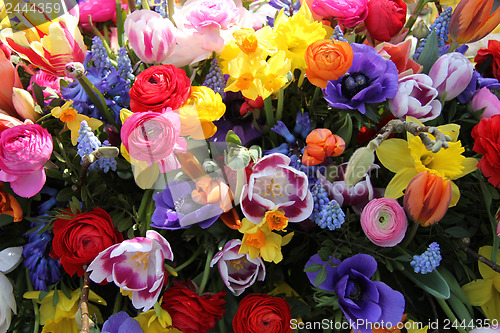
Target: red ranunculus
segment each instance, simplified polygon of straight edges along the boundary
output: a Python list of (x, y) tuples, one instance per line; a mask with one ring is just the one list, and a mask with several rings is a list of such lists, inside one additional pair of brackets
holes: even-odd
[(291, 314), (290, 305), (284, 299), (277, 297), (272, 297), (266, 294), (251, 294), (243, 298), (233, 319), (233, 329), (235, 333), (288, 333), (293, 331), (290, 326)]
[(151, 111), (160, 112), (165, 108), (169, 107), (175, 110), (179, 108), (189, 98), (191, 91), (191, 84), (190, 80), (186, 75), (184, 71), (172, 65), (157, 65), (149, 68), (140, 73), (137, 77), (129, 93), (131, 99), (130, 106), (132, 112), (142, 112)]
[(100, 252), (113, 245), (123, 241), (123, 237), (114, 226), (110, 216), (107, 212), (99, 208), (94, 208), (93, 212), (80, 213), (75, 216), (70, 213), (65, 213), (72, 219), (60, 218), (56, 219), (53, 228), (54, 236), (52, 244), (53, 250), (51, 254), (53, 258), (58, 259), (67, 273), (72, 276), (76, 272), (79, 276), (83, 276), (84, 272), (84, 266), (90, 263)]
[(224, 307), (226, 302), (223, 297), (227, 294), (224, 292), (218, 292), (217, 294), (205, 293), (201, 296), (189, 287), (195, 287), (184, 282), (179, 282), (175, 281), (174, 286), (170, 288), (164, 293), (163, 298), (162, 308), (168, 312), (172, 319), (172, 326), (185, 333), (204, 333), (215, 327), (217, 321), (221, 320), (226, 311)]
[[(500, 80), (500, 41), (494, 40), (488, 40), (488, 48), (483, 48), (479, 49), (476, 56), (474, 60), (476, 63), (476, 70), (480, 71), (484, 77), (493, 77)], [(491, 63), (484, 69), (486, 61), (490, 61), (491, 57)]]
[(496, 115), (489, 118), (484, 118), (472, 129), (472, 136), (475, 140), (473, 150), (478, 153), (484, 155), (476, 166), (482, 171), (484, 176), (489, 178), (488, 181), (496, 187), (500, 189), (500, 115)]
[(381, 41), (390, 41), (392, 37), (398, 34), (404, 26), (406, 19), (407, 8), (405, 3), (401, 0), (370, 0), (368, 3), (368, 15), (364, 22), (367, 29), (372, 38)]

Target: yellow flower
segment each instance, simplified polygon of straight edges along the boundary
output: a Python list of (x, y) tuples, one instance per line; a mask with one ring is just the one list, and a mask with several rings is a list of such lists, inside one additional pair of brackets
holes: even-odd
[(269, 227), (268, 220), (278, 211), (274, 210), (273, 211), (267, 212), (261, 223), (257, 225), (245, 218), (242, 221), (242, 225), (239, 231), (244, 234), (241, 247), (240, 246), (239, 254), (243, 254), (248, 253), (252, 259), (253, 259), (260, 255), (264, 261), (279, 263), (283, 258), (281, 251), (281, 247), (287, 244), (291, 239), (294, 232), (290, 233), (283, 237), (280, 235), (271, 231)]
[(290, 60), (286, 58), (285, 53), (282, 51), (268, 59), (266, 67), (262, 73), (261, 80), (263, 84), (263, 93), (262, 98), (264, 99), (268, 97), (272, 94), (278, 92), (280, 88), (284, 87), (288, 83), (287, 74), (290, 72), (291, 66)]
[(158, 306), (160, 312), (161, 312), (159, 317), (154, 309), (152, 309), (146, 312), (143, 312), (133, 319), (138, 321), (144, 333), (182, 333), (182, 332), (172, 327), (168, 327), (172, 325), (172, 320), (168, 312), (164, 310)]
[(314, 21), (308, 7), (304, 4), (298, 12), (291, 17), (287, 17), (282, 10), (278, 15), (275, 21), (274, 32), (274, 40), (279, 50), (285, 51), (287, 58), (291, 60), (291, 65), (292, 71), (298, 68), (302, 70), (306, 69), (305, 56), (307, 48), (311, 43), (326, 37), (327, 32), (324, 28), (322, 23)]
[[(449, 148), (445, 149), (441, 149), (436, 153), (427, 150), (421, 140), (420, 137), (407, 133), (407, 140), (399, 139), (395, 138), (386, 140), (377, 148), (376, 153), (381, 163), (388, 169), (396, 174), (389, 183), (386, 189), (385, 196), (396, 199), (402, 196), (404, 191), (412, 179), (419, 173), (425, 171), (435, 174), (441, 177), (445, 180), (454, 180), (462, 177), (476, 169), (477, 160), (473, 158), (466, 158), (462, 154), (465, 150), (457, 139), (458, 138), (460, 126), (455, 124), (442, 125), (437, 128), (452, 138), (452, 142), (449, 142)], [(453, 192), (450, 207), (455, 206), (460, 198), (460, 194), (458, 186), (451, 182)], [(421, 124), (421, 122), (412, 117), (408, 117), (407, 120)]]
[(247, 98), (254, 100), (259, 96), (263, 96), (263, 89), (261, 80), (257, 78), (267, 65), (266, 61), (262, 58), (251, 59), (241, 51), (236, 58), (229, 61), (228, 66), (228, 70), (230, 77), (227, 83), (227, 85), (224, 91), (231, 91), (236, 92), (240, 91)]
[[(40, 302), (39, 297), (40, 291), (29, 291), (24, 294), (24, 298), (33, 300), (40, 304), (40, 324), (44, 326), (42, 333), (56, 332), (75, 333), (81, 332), (75, 320), (75, 315), (78, 310), (79, 301), (81, 296), (81, 290), (78, 289), (70, 292), (71, 297), (69, 300), (60, 290), (58, 293), (59, 298), (56, 307), (53, 306), (53, 300), (54, 290), (50, 291)], [(90, 303), (89, 306), (89, 312), (90, 318), (98, 317), (98, 322), (102, 323), (102, 318), (99, 309)], [(102, 305), (106, 305), (106, 301), (92, 291), (89, 292), (89, 300)]]
[[(477, 279), (463, 286), (462, 288), (470, 302), (474, 306), (480, 306), (488, 319), (500, 321), (500, 273), (496, 272), (491, 268), (482, 262), (478, 262), (479, 271), (483, 279)], [(479, 254), (489, 259), (491, 258), (492, 250), (492, 246), (484, 246), (479, 249)], [(500, 264), (500, 253), (497, 253), (496, 264)]]
[(426, 326), (422, 328), (418, 328), (421, 327), (420, 324), (411, 320), (408, 320), (404, 327), (407, 328), (407, 332), (410, 333), (425, 333), (428, 331), (428, 327), (426, 324)]
[(208, 87), (202, 86), (193, 86), (191, 89), (191, 94), (183, 106), (180, 107), (178, 111), (181, 123), (181, 135), (184, 136), (191, 135), (194, 139), (203, 140), (209, 138), (215, 134), (218, 128), (212, 123), (224, 115), (226, 107), (220, 94), (216, 93)]
[(68, 101), (61, 107), (55, 107), (51, 112), (52, 116), (58, 118), (65, 123), (66, 127), (71, 131), (71, 140), (73, 145), (77, 145), (77, 141), (81, 124), (81, 121), (85, 120), (90, 128), (94, 131), (102, 125), (102, 121), (80, 114), (72, 107), (72, 101)]

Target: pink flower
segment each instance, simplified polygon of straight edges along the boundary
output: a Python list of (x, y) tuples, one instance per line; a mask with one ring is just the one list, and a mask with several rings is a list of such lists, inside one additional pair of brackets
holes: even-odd
[(361, 215), (361, 226), (366, 236), (375, 244), (382, 247), (392, 247), (400, 243), (404, 238), (407, 228), (407, 219), (404, 210), (395, 199), (391, 198), (372, 199), (364, 208)]
[(466, 89), (472, 77), (473, 69), (474, 69), (472, 64), (463, 54), (456, 52), (451, 52), (443, 55), (436, 61), (430, 70), (429, 75), (432, 79), (433, 83), (433, 87), (437, 89), (440, 98), (446, 93), (445, 101), (448, 101), (456, 97)]
[(187, 148), (187, 144), (184, 138), (180, 137), (181, 125), (179, 115), (170, 108), (165, 108), (162, 113), (150, 111), (134, 113), (125, 120), (121, 129), (121, 139), (130, 156), (137, 160), (147, 162), (149, 167), (157, 161), (161, 172), (165, 173), (180, 166), (172, 152), (185, 152)]
[(398, 89), (395, 97), (389, 100), (389, 106), (390, 110), (394, 116), (403, 119), (407, 116), (411, 116), (416, 118), (423, 122), (425, 122), (436, 118), (440, 115), (442, 106), (439, 100), (435, 99), (438, 97), (438, 91), (434, 88), (432, 79), (427, 74), (412, 74), (399, 79)]
[[(85, 30), (91, 32), (91, 28), (90, 24), (89, 17), (90, 16), (94, 25), (98, 22), (102, 22), (111, 21), (116, 24), (116, 7), (115, 0), (86, 0), (84, 1), (80, 1), (78, 6), (79, 8), (79, 13), (80, 23)], [(121, 8), (127, 10), (128, 6), (122, 3)]]
[[(40, 71), (31, 77), (29, 86), (27, 90), (33, 93), (32, 84), (35, 83), (41, 87), (46, 89), (43, 90), (44, 98), (51, 96), (54, 98), (61, 95), (60, 86), (60, 82), (61, 78), (48, 73), (44, 71)], [(47, 104), (51, 100), (46, 100)]]
[(168, 59), (176, 44), (176, 38), (174, 32), (176, 29), (169, 19), (163, 18), (159, 13), (149, 10), (137, 10), (129, 14), (124, 24), (124, 29), (127, 36), (133, 49), (141, 61), (148, 63), (162, 63)]
[(368, 0), (314, 0), (311, 8), (312, 12), (324, 18), (332, 17), (339, 20), (339, 23), (349, 28), (356, 26), (359, 23), (365, 20), (368, 14)]
[(50, 158), (53, 148), (52, 138), (46, 129), (37, 124), (24, 124), (3, 130), (0, 135), (0, 181), (10, 182), (13, 191), (20, 196), (25, 197), (32, 197), (40, 191), (45, 183), (46, 177), (44, 165)]
[(490, 91), (486, 86), (477, 91), (472, 99), (471, 104), (473, 111), (477, 111), (483, 108), (485, 108), (482, 114), (481, 118), (490, 118), (495, 115), (500, 114), (500, 101), (497, 96)]
[(312, 195), (308, 188), (308, 179), (305, 173), (297, 170), (289, 165), (291, 160), (288, 156), (278, 153), (274, 153), (261, 158), (252, 168), (252, 173), (247, 184), (243, 186), (241, 198), (241, 205), (242, 211), (246, 218), (255, 224), (259, 224), (264, 217), (266, 212), (270, 210), (280, 209), (284, 211), (286, 217), (289, 218), (289, 222), (300, 222), (306, 219), (311, 215), (313, 207), (313, 200)]
[(167, 276), (164, 266), (164, 259), (173, 260), (173, 254), (169, 243), (158, 233), (152, 230), (148, 230), (145, 237), (137, 237), (111, 246), (100, 253), (90, 264), (87, 271), (91, 272), (90, 277), (94, 282), (99, 283), (105, 280), (109, 282), (113, 281), (117, 286), (126, 292), (131, 292), (131, 299), (133, 306), (137, 309), (143, 308), (143, 312), (149, 310), (157, 300), (159, 296)]
[(242, 254), (238, 254), (242, 241), (238, 239), (233, 239), (226, 243), (222, 251), (216, 254), (213, 258), (210, 265), (211, 267), (217, 263), (221, 277), (228, 289), (237, 296), (241, 295), (245, 290), (247, 288), (253, 285), (256, 280), (264, 281), (266, 273), (265, 266), (262, 260), (259, 256), (254, 259), (251, 259), (248, 253)]

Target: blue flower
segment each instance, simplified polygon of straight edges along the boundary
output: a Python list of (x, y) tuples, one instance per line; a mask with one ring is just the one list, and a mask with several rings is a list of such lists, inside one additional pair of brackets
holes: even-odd
[(353, 51), (353, 61), (348, 73), (336, 80), (329, 81), (326, 88), (323, 91), (325, 99), (329, 102), (329, 105), (335, 108), (346, 109), (356, 109), (363, 114), (367, 113), (365, 103), (380, 103), (395, 97), (398, 86), (398, 72), (395, 64), (390, 60), (385, 59), (377, 53), (375, 49), (367, 45), (354, 43), (351, 44)]
[(460, 103), (465, 104), (470, 101), (476, 92), (480, 89), (484, 87), (491, 89), (496, 90), (500, 89), (500, 84), (498, 80), (494, 78), (483, 78), (480, 73), (474, 70), (471, 80), (468, 85), (460, 95), (456, 96)]
[(138, 321), (132, 318), (125, 312), (121, 311), (109, 317), (107, 321), (103, 325), (101, 333), (144, 333)]
[(442, 257), (441, 257), (439, 244), (436, 242), (432, 242), (429, 246), (425, 252), (420, 255), (414, 255), (413, 259), (410, 263), (416, 273), (426, 274), (431, 272), (440, 265)]

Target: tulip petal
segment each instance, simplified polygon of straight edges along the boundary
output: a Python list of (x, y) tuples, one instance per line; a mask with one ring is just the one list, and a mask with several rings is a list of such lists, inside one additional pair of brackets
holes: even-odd
[(408, 146), (408, 141), (401, 139), (389, 139), (391, 140), (386, 140), (377, 148), (376, 153), (378, 158), (383, 165), (392, 172), (397, 173), (401, 170), (407, 168), (414, 168), (414, 161), (411, 156), (411, 152)]

